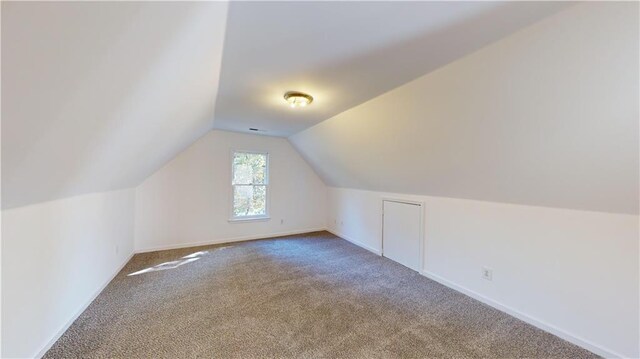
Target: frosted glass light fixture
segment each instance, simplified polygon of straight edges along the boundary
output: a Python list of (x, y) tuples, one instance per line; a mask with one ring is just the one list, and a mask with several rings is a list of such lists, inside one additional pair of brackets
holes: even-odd
[(300, 92), (294, 91), (290, 91), (284, 94), (284, 99), (286, 100), (290, 107), (294, 108), (299, 107), (304, 107), (312, 103), (313, 99), (313, 96)]

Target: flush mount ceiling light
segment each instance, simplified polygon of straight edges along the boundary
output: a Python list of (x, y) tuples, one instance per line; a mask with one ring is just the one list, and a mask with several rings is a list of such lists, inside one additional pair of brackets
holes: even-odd
[(287, 102), (292, 108), (300, 107), (304, 107), (312, 103), (313, 99), (313, 96), (300, 92), (294, 91), (290, 91), (284, 94), (284, 98)]

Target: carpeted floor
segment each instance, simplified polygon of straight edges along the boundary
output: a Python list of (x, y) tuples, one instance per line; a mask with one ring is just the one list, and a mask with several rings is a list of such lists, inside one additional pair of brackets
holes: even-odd
[(388, 259), (378, 256), (325, 232), (305, 235), (150, 253), (136, 255), (46, 354), (44, 358), (184, 358), (205, 357), (228, 358), (418, 358), (509, 358), (516, 357), (563, 358), (591, 358), (595, 355), (426, 278)]

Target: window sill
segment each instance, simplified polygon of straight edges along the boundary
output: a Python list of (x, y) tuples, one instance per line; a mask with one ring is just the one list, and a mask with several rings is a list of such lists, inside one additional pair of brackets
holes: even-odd
[(239, 218), (231, 218), (227, 221), (232, 223), (236, 223), (255, 222), (266, 221), (270, 220), (270, 217), (266, 216), (262, 216), (264, 217), (259, 217)]

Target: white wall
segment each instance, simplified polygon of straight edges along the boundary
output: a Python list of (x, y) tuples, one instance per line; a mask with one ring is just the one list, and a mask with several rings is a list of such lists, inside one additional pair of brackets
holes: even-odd
[[(137, 251), (177, 247), (251, 238), (321, 229), (325, 227), (324, 222), (326, 187), (316, 174), (290, 145), (286, 139), (273, 137), (251, 135), (220, 131), (213, 131), (203, 137), (136, 188), (136, 205), (135, 246)], [(230, 223), (231, 189), (231, 149), (268, 151), (270, 166), (270, 221)]]
[[(381, 249), (381, 197), (385, 192), (410, 193), (409, 199), (426, 201), (426, 274), (601, 354), (639, 357), (638, 195), (640, 93), (638, 83), (640, 54), (638, 3), (596, 2), (575, 5), (409, 83), (288, 138), (330, 187), (359, 189), (329, 189), (327, 227), (375, 252)], [(494, 279), (490, 282), (481, 278), (481, 266), (493, 268)]]
[(36, 356), (54, 340), (128, 260), (133, 253), (134, 215), (135, 192), (131, 189), (74, 197), (2, 211), (2, 358), (23, 358)]
[(638, 83), (640, 62), (638, 2), (587, 2), (573, 6), (463, 58), (295, 135), (289, 139), (330, 186), (522, 204), (630, 214), (638, 214), (640, 92)]
[[(381, 251), (381, 197), (395, 197), (425, 202), (425, 274), (472, 295), (600, 354), (633, 357), (639, 357), (639, 337), (638, 216), (507, 204), (435, 197), (404, 195), (329, 187), (328, 193), (327, 214), (328, 228), (337, 234), (377, 253)], [(481, 266), (493, 268), (493, 282), (481, 278)]]

